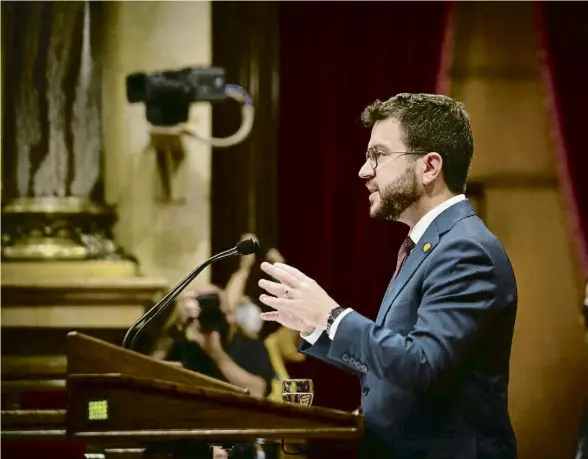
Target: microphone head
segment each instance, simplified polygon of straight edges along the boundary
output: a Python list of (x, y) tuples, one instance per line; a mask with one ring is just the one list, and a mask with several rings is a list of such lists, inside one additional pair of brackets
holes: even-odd
[(236, 244), (236, 248), (239, 254), (244, 255), (249, 255), (257, 252), (260, 247), (258, 242), (251, 238), (243, 240)]

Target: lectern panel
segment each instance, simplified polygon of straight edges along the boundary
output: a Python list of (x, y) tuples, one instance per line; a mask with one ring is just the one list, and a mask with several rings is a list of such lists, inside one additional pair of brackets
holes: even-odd
[(209, 439), (244, 439), (261, 437), (273, 438), (358, 438), (363, 432), (363, 418), (346, 412), (315, 407), (308, 407), (278, 403), (246, 395), (215, 389), (113, 374), (109, 375), (73, 375), (67, 380), (71, 396), (68, 412), (68, 433), (77, 439), (101, 438), (106, 442), (115, 437), (119, 443), (122, 437), (139, 442), (164, 436), (166, 440), (178, 438)]
[(68, 337), (68, 370), (67, 387), (69, 402), (67, 413), (67, 435), (70, 439), (94, 445), (124, 447), (163, 445), (205, 444), (217, 441), (248, 441), (256, 438), (305, 440), (314, 439), (335, 440), (339, 443), (358, 440), (364, 433), (363, 416), (324, 408), (278, 403), (248, 395), (246, 390), (217, 380), (101, 341), (78, 333), (71, 333)]
[(67, 351), (68, 374), (98, 374), (115, 373), (152, 378), (188, 384), (196, 384), (203, 387), (215, 387), (234, 392), (247, 393), (247, 390), (183, 368), (171, 363), (158, 360), (88, 336), (80, 333), (73, 332), (68, 334)]

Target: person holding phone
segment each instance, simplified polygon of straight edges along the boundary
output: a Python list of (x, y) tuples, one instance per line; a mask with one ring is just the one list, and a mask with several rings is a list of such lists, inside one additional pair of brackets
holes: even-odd
[(179, 298), (172, 324), (152, 355), (157, 358), (180, 362), (186, 368), (249, 390), (252, 396), (263, 397), (269, 394), (274, 373), (267, 350), (262, 341), (245, 336), (235, 325), (234, 316), (227, 304), (225, 292), (213, 285), (202, 289), (184, 292)]

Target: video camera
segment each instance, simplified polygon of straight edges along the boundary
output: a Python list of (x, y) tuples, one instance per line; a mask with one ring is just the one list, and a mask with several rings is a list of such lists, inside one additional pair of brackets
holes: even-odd
[(139, 102), (145, 103), (147, 120), (154, 126), (171, 126), (187, 122), (191, 103), (198, 102), (211, 102), (222, 101), (226, 99), (225, 82), (225, 69), (217, 67), (191, 67), (182, 69), (149, 73), (135, 73), (126, 77), (126, 91), (128, 101), (132, 103)]
[[(151, 132), (180, 134), (195, 138), (199, 141), (213, 147), (222, 148), (230, 147), (239, 143), (246, 139), (252, 130), (255, 111), (252, 98), (245, 89), (238, 85), (225, 83), (225, 69), (218, 67), (202, 67), (198, 66), (148, 73), (134, 73), (126, 76), (126, 88), (127, 100), (131, 103), (144, 103), (147, 121), (152, 125)], [(200, 135), (190, 126), (189, 119), (190, 107), (192, 103), (201, 102), (207, 102), (211, 103), (229, 100), (238, 102), (241, 107), (241, 124), (235, 133), (223, 138), (208, 137)]]

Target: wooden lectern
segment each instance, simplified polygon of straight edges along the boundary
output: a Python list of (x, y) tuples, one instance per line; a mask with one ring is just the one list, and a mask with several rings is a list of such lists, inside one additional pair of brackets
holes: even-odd
[(66, 415), (66, 434), (68, 439), (101, 448), (145, 448), (145, 454), (163, 451), (182, 458), (188, 450), (190, 457), (211, 457), (208, 445), (251, 442), (259, 437), (268, 440), (305, 441), (312, 445), (314, 441), (327, 441), (333, 446), (357, 441), (363, 434), (363, 416), (325, 408), (278, 403), (248, 395), (246, 390), (188, 370), (171, 363), (157, 360), (73, 331), (68, 336), (68, 366), (67, 387), (69, 403)]

